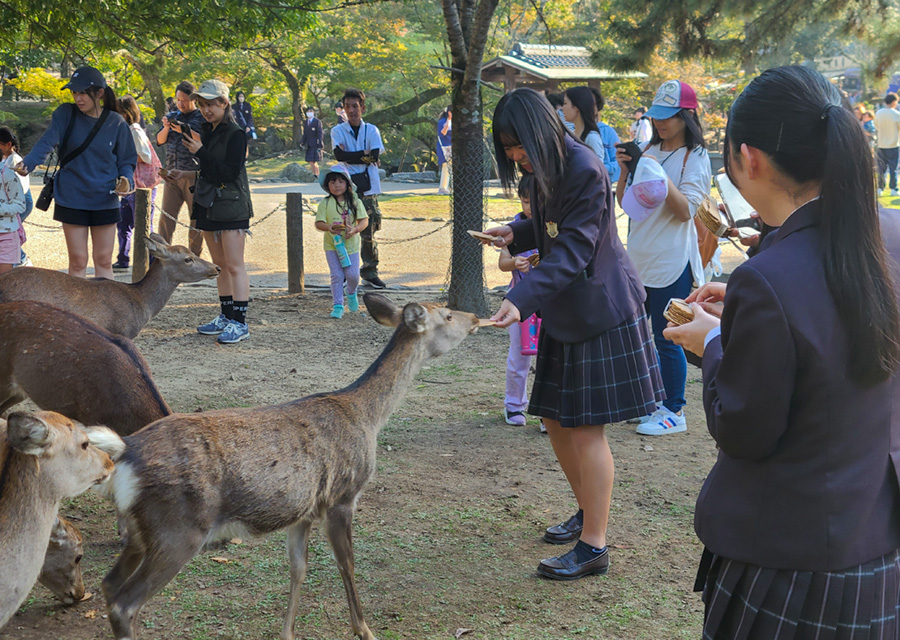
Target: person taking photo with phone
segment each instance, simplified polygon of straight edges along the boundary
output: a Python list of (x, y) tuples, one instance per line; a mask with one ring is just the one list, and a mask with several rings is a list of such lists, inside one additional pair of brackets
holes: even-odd
[[(176, 110), (163, 118), (163, 126), (156, 136), (157, 146), (166, 146), (166, 170), (171, 171), (176, 170), (182, 172), (183, 177), (178, 180), (166, 180), (163, 188), (162, 211), (159, 220), (158, 233), (171, 244), (182, 205), (186, 205), (190, 220), (190, 226), (197, 229), (192, 211), (194, 182), (199, 161), (183, 143), (186, 134), (199, 141), (202, 126), (205, 121), (195, 102), (191, 97), (196, 88), (190, 81), (182, 81), (177, 85), (175, 97)], [(202, 253), (203, 241), (202, 232), (191, 229), (188, 233), (188, 244), (190, 251), (199, 257)]]
[[(651, 322), (667, 399), (653, 412), (637, 421), (637, 433), (644, 435), (664, 435), (686, 431), (686, 418), (684, 414), (687, 362), (683, 349), (664, 337), (663, 332), (667, 325), (663, 312), (670, 298), (687, 298), (695, 282), (700, 287), (705, 281), (693, 218), (698, 207), (711, 188), (711, 167), (697, 114), (698, 102), (693, 88), (677, 80), (669, 80), (660, 87), (646, 115), (651, 119), (653, 134), (650, 142), (641, 149), (643, 153), (656, 159), (666, 174), (668, 194), (663, 202), (657, 206), (641, 221), (630, 220), (627, 250), (639, 273), (647, 294), (645, 307)], [(620, 144), (616, 157), (622, 173), (616, 187), (616, 197), (621, 206), (629, 179), (629, 163), (632, 159)]]
[(85, 278), (89, 257), (93, 261), (95, 277), (113, 279), (112, 257), (116, 238), (116, 226), (120, 218), (119, 197), (134, 191), (134, 172), (137, 160), (137, 154), (129, 127), (117, 110), (116, 96), (98, 69), (87, 66), (76, 70), (63, 88), (71, 90), (75, 104), (63, 104), (54, 111), (48, 129), (16, 169), (20, 175), (27, 175), (46, 160), (53, 148), (58, 144), (59, 169), (53, 181), (54, 219), (62, 223), (68, 254), (68, 274)]
[[(246, 168), (247, 136), (234, 119), (227, 86), (216, 78), (203, 82), (190, 97), (198, 103), (205, 121), (200, 140), (185, 136), (184, 145), (198, 160), (199, 169), (192, 178), (195, 184), (192, 216), (202, 232), (213, 261), (221, 270), (217, 282), (221, 313), (210, 322), (198, 327), (197, 332), (206, 335), (217, 335), (219, 344), (233, 344), (249, 338), (249, 331), (246, 319), (249, 302), (249, 281), (244, 262), (245, 241), (249, 228), (249, 220), (253, 214)], [(164, 175), (167, 182), (184, 183), (186, 171), (174, 170)]]

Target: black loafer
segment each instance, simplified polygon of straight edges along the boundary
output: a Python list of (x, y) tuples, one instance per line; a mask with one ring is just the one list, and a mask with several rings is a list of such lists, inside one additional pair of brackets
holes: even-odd
[(604, 575), (608, 572), (609, 564), (609, 556), (608, 549), (591, 560), (579, 563), (574, 549), (562, 555), (540, 561), (537, 570), (538, 574), (549, 579), (568, 581), (576, 580), (587, 575)]
[(547, 528), (543, 536), (543, 540), (551, 544), (566, 544), (578, 540), (583, 528), (583, 523), (574, 515), (566, 521), (557, 525)]

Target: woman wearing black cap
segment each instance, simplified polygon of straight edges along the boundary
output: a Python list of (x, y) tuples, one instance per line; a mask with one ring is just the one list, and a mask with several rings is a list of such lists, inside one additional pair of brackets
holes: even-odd
[(72, 91), (75, 104), (63, 104), (54, 111), (49, 128), (16, 170), (22, 175), (27, 175), (46, 160), (55, 145), (59, 145), (60, 168), (54, 182), (54, 219), (62, 223), (68, 251), (68, 274), (85, 278), (89, 254), (88, 239), (90, 234), (95, 276), (113, 279), (112, 258), (116, 235), (116, 223), (120, 220), (119, 196), (134, 192), (133, 177), (137, 156), (133, 140), (127, 124), (117, 112), (115, 95), (100, 72), (92, 67), (82, 67), (75, 71), (66, 87)]

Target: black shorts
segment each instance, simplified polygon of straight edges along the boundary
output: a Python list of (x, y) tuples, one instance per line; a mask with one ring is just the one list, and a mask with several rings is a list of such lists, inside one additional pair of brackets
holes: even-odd
[(81, 226), (100, 226), (118, 223), (121, 219), (121, 214), (119, 208), (105, 210), (92, 211), (69, 208), (55, 203), (54, 208), (53, 219), (59, 222), (69, 224)]

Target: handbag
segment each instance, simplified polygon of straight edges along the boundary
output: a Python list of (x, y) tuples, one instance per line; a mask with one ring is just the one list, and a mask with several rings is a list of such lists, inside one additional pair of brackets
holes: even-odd
[(233, 222), (252, 218), (252, 210), (248, 203), (249, 199), (244, 196), (243, 189), (239, 181), (215, 186), (204, 179), (202, 173), (198, 177), (195, 187), (194, 196), (195, 202), (206, 210), (206, 218), (218, 222)]
[(366, 170), (360, 173), (351, 174), (351, 179), (355, 186), (357, 194), (361, 197), (372, 188), (371, 181), (367, 166)]
[(146, 163), (138, 159), (134, 174), (135, 186), (139, 188), (152, 189), (160, 183), (159, 170), (162, 166), (160, 161), (152, 145), (150, 145), (151, 163)]
[(519, 324), (520, 334), (520, 351), (522, 355), (537, 355), (539, 332), (540, 334), (541, 319), (535, 314), (533, 314)]
[(73, 103), (71, 117), (61, 143), (57, 150), (57, 163), (52, 175), (48, 175), (49, 169), (44, 174), (44, 185), (35, 203), (35, 208), (43, 211), (47, 211), (53, 199), (55, 177), (66, 165), (87, 149), (90, 144), (96, 136), (109, 114), (109, 109), (103, 109), (101, 114), (86, 138), (79, 147), (60, 160), (59, 155), (67, 145), (77, 114), (77, 108)]

